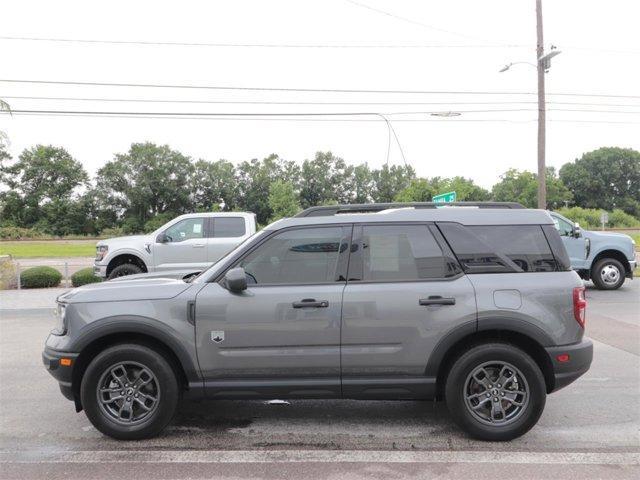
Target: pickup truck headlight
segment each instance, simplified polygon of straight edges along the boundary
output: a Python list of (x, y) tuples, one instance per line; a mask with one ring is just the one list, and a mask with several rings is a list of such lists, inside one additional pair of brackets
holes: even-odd
[(61, 335), (59, 336), (65, 335), (67, 327), (66, 318), (66, 314), (67, 304), (63, 303), (58, 303), (55, 312), (56, 324), (54, 328), (51, 333), (55, 335)]
[(96, 247), (96, 256), (95, 260), (99, 262), (100, 261), (105, 257), (108, 252), (108, 246), (106, 245), (100, 245)]

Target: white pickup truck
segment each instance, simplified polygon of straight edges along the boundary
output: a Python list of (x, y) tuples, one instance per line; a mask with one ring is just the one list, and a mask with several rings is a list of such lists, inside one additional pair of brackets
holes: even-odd
[(147, 235), (120, 237), (99, 241), (96, 246), (96, 256), (94, 266), (94, 275), (109, 279), (133, 274), (181, 270), (201, 270), (206, 268), (256, 232), (256, 223), (255, 214), (244, 212), (217, 212), (208, 213), (184, 214), (170, 221), (152, 233)]

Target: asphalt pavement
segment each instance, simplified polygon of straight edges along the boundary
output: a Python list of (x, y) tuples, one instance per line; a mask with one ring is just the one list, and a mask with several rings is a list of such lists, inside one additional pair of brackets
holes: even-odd
[(640, 478), (640, 278), (611, 293), (588, 289), (587, 334), (595, 340), (594, 362), (590, 371), (575, 383), (548, 397), (546, 408), (537, 426), (522, 438), (506, 443), (488, 443), (468, 439), (451, 421), (444, 404), (424, 401), (323, 401), (313, 400), (282, 402), (242, 401), (183, 402), (176, 418), (162, 436), (147, 441), (121, 442), (104, 437), (92, 427), (83, 413), (75, 413), (72, 403), (62, 397), (55, 382), (43, 368), (40, 357), (43, 342), (53, 323), (52, 306), (38, 306), (45, 302), (11, 303), (12, 309), (0, 309), (0, 478), (32, 479), (155, 478), (261, 478), (276, 479), (329, 478), (342, 479), (379, 478), (510, 478), (560, 478), (564, 480), (594, 478)]

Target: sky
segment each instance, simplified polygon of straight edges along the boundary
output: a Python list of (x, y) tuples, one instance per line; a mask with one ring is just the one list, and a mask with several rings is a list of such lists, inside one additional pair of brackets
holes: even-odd
[[(117, 153), (127, 152), (130, 143), (149, 141), (168, 145), (195, 159), (242, 161), (275, 153), (288, 160), (311, 159), (316, 151), (330, 150), (350, 164), (368, 162), (371, 167), (408, 163), (422, 176), (465, 176), (488, 188), (509, 168), (537, 171), (536, 70), (528, 63), (517, 63), (505, 72), (498, 72), (506, 63), (535, 61), (535, 0), (465, 0), (433, 1), (386, 0), (228, 1), (115, 1), (111, 2), (4, 0), (0, 44), (0, 96), (15, 110), (105, 112), (143, 112), (145, 117), (0, 114), (0, 130), (7, 134), (13, 156), (38, 143), (65, 147), (92, 175)], [(629, 0), (543, 0), (545, 48), (557, 47), (562, 53), (554, 58), (547, 77), (547, 165), (557, 167), (603, 145), (640, 149), (640, 42), (637, 29), (640, 2)], [(191, 88), (159, 88), (9, 82), (5, 80), (172, 85), (217, 87), (330, 90), (374, 90), (378, 92), (336, 92)], [(331, 113), (326, 116), (215, 117), (219, 114)], [(199, 118), (154, 117), (153, 113), (207, 113)], [(461, 115), (442, 117), (431, 113), (455, 112)]]

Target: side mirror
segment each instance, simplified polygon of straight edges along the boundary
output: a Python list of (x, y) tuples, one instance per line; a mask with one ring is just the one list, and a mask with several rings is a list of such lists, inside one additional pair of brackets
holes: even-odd
[(168, 243), (169, 240), (166, 234), (165, 233), (161, 233), (157, 236), (156, 241), (158, 243)]
[(579, 223), (576, 222), (574, 226), (573, 233), (573, 237), (575, 238), (579, 238), (581, 235), (581, 228), (579, 224)]
[(237, 267), (227, 271), (225, 275), (225, 284), (226, 288), (232, 292), (237, 293), (241, 292), (247, 289), (247, 283), (245, 270), (241, 267)]

